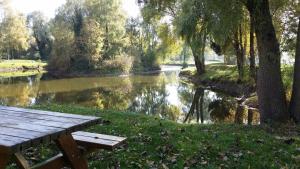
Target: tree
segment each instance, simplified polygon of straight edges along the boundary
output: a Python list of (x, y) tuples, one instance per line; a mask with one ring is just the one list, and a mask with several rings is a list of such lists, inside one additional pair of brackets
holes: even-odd
[(113, 59), (116, 55), (120, 55), (123, 51), (124, 47), (124, 39), (126, 30), (125, 27), (126, 21), (125, 14), (122, 9), (121, 2), (120, 0), (85, 0), (85, 4), (87, 11), (87, 16), (93, 19), (98, 22), (101, 26), (100, 27), (102, 33), (103, 31), (103, 46), (101, 52), (103, 59)]
[(268, 0), (249, 0), (246, 2), (240, 0), (244, 2), (250, 13), (250, 16), (254, 19), (255, 30), (258, 48), (259, 58), (259, 66), (257, 80), (257, 90), (259, 106), (261, 117), (261, 123), (274, 122), (283, 122), (289, 119), (287, 110), (287, 106), (283, 84), (281, 74), (281, 66), (279, 43), (275, 33), (275, 29), (272, 21), (272, 17), (270, 13), (270, 8)]
[(296, 49), (295, 60), (294, 71), (294, 75), (293, 90), (290, 105), (290, 112), (295, 121), (299, 123), (300, 121), (300, 17), (298, 17), (299, 20), (297, 38)]
[(50, 56), (48, 63), (48, 69), (52, 72), (63, 73), (67, 72), (71, 70), (71, 58), (73, 54), (74, 50), (73, 51), (74, 37), (74, 33), (72, 30), (68, 29), (68, 23), (64, 22), (64, 20), (57, 18), (55, 18), (51, 23), (51, 32), (53, 36), (54, 37), (52, 50)]
[(42, 60), (47, 60), (49, 56), (52, 49), (52, 36), (51, 34), (49, 25), (44, 15), (40, 12), (36, 11), (37, 12), (32, 12), (32, 13), (28, 15), (28, 17), (27, 21), (33, 33), (33, 38), (34, 36), (37, 45), (40, 56)]
[(25, 17), (21, 16), (23, 15), (12, 13), (14, 12), (8, 12), (3, 19), (3, 21), (0, 26), (0, 43), (2, 47), (2, 53), (3, 53), (7, 55), (7, 59), (13, 59), (17, 56), (18, 56), (20, 52), (25, 50), (28, 49), (29, 45), (28, 40), (29, 42), (29, 32), (26, 26), (26, 22)]
[[(189, 9), (196, 9), (195, 11), (187, 10), (189, 15), (197, 17), (191, 17), (185, 21), (188, 22), (186, 23), (199, 26), (191, 26), (195, 29), (190, 29), (184, 28), (189, 32), (193, 33), (197, 32), (197, 28), (206, 26), (206, 29), (216, 42), (221, 41), (226, 42), (230, 33), (237, 30), (238, 26), (241, 22), (244, 15), (243, 8), (247, 8), (255, 26), (255, 31), (259, 57), (259, 64), (260, 62), (257, 78), (257, 88), (258, 100), (260, 108), (261, 118), (261, 123), (274, 122), (283, 122), (288, 119), (287, 106), (281, 74), (280, 51), (278, 39), (277, 39), (272, 17), (270, 11), (270, 5), (268, 0), (233, 0), (224, 2), (220, 0), (210, 1), (201, 0), (194, 3), (191, 1), (187, 1)], [(166, 3), (175, 2), (173, 1), (161, 1), (153, 0), (149, 2), (152, 3), (157, 4), (158, 8)], [(183, 19), (189, 18), (184, 15), (181, 15)], [(197, 12), (205, 15), (196, 15)], [(198, 38), (193, 38), (200, 41), (199, 35)], [(200, 8), (205, 4), (205, 8)], [(200, 7), (195, 7), (196, 5), (200, 5)], [(201, 25), (198, 25), (200, 21)]]

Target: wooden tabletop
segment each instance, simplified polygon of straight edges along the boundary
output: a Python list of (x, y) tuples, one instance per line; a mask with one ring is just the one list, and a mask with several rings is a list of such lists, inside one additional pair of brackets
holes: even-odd
[(93, 125), (100, 123), (101, 119), (97, 117), (86, 116), (54, 112), (37, 110), (25, 109), (21, 108), (0, 106), (0, 148), (5, 148), (11, 151), (16, 152), (20, 151), (29, 147), (32, 147), (42, 143), (46, 143), (53, 140), (57, 139), (61, 135), (69, 134), (76, 131), (82, 130)]

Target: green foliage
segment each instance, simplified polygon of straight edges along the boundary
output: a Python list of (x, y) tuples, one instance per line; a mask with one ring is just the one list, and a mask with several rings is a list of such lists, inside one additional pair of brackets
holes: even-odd
[(86, 0), (85, 3), (88, 12), (87, 13), (88, 17), (92, 18), (96, 21), (101, 25), (100, 28), (103, 33), (104, 45), (102, 49), (101, 54), (103, 56), (107, 59), (113, 58), (117, 55), (121, 54), (123, 49), (123, 39), (125, 35), (125, 21), (126, 23), (125, 14), (121, 7), (121, 1), (119, 0), (109, 0), (111, 1), (103, 0)]
[(29, 47), (29, 32), (26, 26), (26, 21), (25, 17), (17, 13), (9, 12), (8, 12), (0, 23), (0, 53), (1, 53), (5, 56), (7, 56), (7, 59), (14, 58), (15, 56), (19, 56), (21, 52), (27, 50)]
[[(67, 38), (68, 44), (65, 48), (69, 48), (65, 54), (61, 53), (61, 57), (65, 57), (64, 61), (67, 66), (65, 67), (64, 71), (69, 70), (73, 71), (80, 70), (78, 71), (93, 70), (105, 60), (114, 58), (122, 53), (123, 43), (122, 39), (124, 36), (125, 31), (123, 15), (120, 9), (120, 0), (108, 1), (80, 0), (68, 0), (58, 11), (57, 15), (53, 21), (53, 27), (60, 27), (64, 26), (64, 31), (68, 32), (66, 38), (56, 39), (54, 42), (54, 48), (56, 47), (61, 48), (59, 44), (65, 43), (59, 40), (66, 41)], [(51, 62), (50, 67), (52, 63), (59, 65), (53, 67), (60, 67), (59, 62)], [(57, 54), (53, 54), (54, 59), (50, 60), (57, 60)], [(60, 49), (53, 49), (54, 52)], [(111, 12), (113, 8), (115, 12)]]
[(52, 49), (52, 38), (49, 25), (43, 13), (37, 11), (32, 13), (27, 17), (27, 18), (28, 25), (30, 26), (33, 32), (33, 36), (35, 39), (36, 45), (38, 48), (40, 56), (40, 59), (45, 60), (47, 60), (49, 56)]
[(54, 20), (52, 24), (51, 31), (54, 38), (54, 41), (52, 50), (51, 55), (49, 61), (48, 68), (53, 71), (61, 72), (65, 72), (70, 70), (71, 66), (71, 57), (73, 54), (74, 33), (65, 27), (69, 26), (64, 22), (60, 20)]
[(174, 33), (174, 32), (167, 23), (164, 23), (160, 25), (158, 29), (158, 36), (161, 41), (158, 47), (157, 54), (158, 52), (159, 58), (160, 58), (164, 60), (168, 58), (168, 57), (172, 57), (178, 55), (182, 49), (182, 43)]
[(132, 68), (133, 60), (131, 57), (125, 56), (116, 56), (114, 59), (106, 60), (102, 62), (99, 66), (98, 70), (102, 73), (108, 73), (112, 74), (117, 73), (122, 73), (129, 74)]

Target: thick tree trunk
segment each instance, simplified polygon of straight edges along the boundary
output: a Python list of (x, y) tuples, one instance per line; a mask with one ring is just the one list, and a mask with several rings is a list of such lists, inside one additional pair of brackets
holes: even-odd
[(285, 93), (282, 80), (281, 73), (281, 59), (278, 40), (276, 37), (274, 26), (272, 22), (272, 19), (269, 8), (269, 0), (248, 0), (247, 6), (254, 20), (259, 56), (259, 68), (257, 78), (257, 89), (259, 108), (260, 109), (261, 123), (276, 122), (284, 122), (289, 119), (289, 115), (287, 110), (287, 106)]
[(292, 96), (290, 104), (290, 111), (291, 115), (298, 124), (300, 121), (300, 18), (299, 16), (299, 21), (297, 37), (296, 53), (295, 58), (294, 72), (294, 76), (293, 89)]
[(254, 79), (256, 80), (256, 65), (255, 56), (254, 41), (254, 24), (253, 17), (251, 17), (250, 22), (251, 22), (250, 25), (250, 60), (249, 58), (250, 62), (250, 76)]

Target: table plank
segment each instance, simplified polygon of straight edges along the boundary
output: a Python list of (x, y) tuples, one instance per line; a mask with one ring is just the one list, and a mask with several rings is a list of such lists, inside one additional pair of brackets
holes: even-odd
[(4, 127), (0, 126), (0, 134), (2, 135), (18, 137), (18, 138), (31, 139), (38, 138), (44, 135), (45, 133), (33, 131), (29, 130), (19, 129)]
[(37, 110), (21, 108), (14, 107), (0, 106), (0, 110), (10, 110), (20, 112), (28, 112), (41, 115), (49, 115), (59, 117), (67, 117), (77, 119), (93, 120), (97, 117), (89, 116), (79, 115), (71, 114), (56, 112), (47, 111)]
[(101, 118), (97, 118), (93, 120), (83, 120), (79, 123), (69, 122), (61, 122), (49, 121), (46, 119), (36, 119), (25, 117), (15, 116), (13, 113), (12, 115), (6, 114), (1, 114), (0, 112), (0, 119), (6, 119), (15, 120), (19, 120), (18, 124), (19, 123), (24, 122), (32, 124), (37, 124), (37, 125), (53, 127), (61, 128), (65, 129), (69, 132), (72, 132), (81, 130), (84, 128), (89, 127), (93, 125), (101, 123)]
[(83, 121), (88, 121), (85, 119), (76, 119), (65, 117), (52, 116), (46, 115), (39, 115), (29, 112), (18, 112), (7, 110), (0, 110), (0, 114), (12, 115), (14, 116), (28, 118), (34, 119), (38, 119), (50, 121), (61, 122), (66, 123), (64, 122), (71, 123), (79, 123)]
[(0, 135), (0, 144), (1, 146), (10, 147), (13, 149), (21, 150), (25, 148), (29, 148), (31, 145), (31, 141), (27, 139), (11, 136), (4, 135)]
[(34, 119), (21, 117), (7, 114), (1, 114), (0, 112), (0, 117), (1, 119), (18, 120), (18, 122), (25, 121), (28, 123), (41, 125), (42, 126), (46, 126), (53, 127), (62, 128), (66, 129), (71, 127), (77, 124), (78, 123), (67, 123), (59, 122), (49, 121), (45, 119)]
[(53, 127), (49, 126), (39, 125), (28, 122), (20, 122), (20, 121), (15, 119), (11, 119), (5, 118), (0, 120), (0, 126), (5, 127), (21, 129), (28, 129), (39, 132), (54, 132), (66, 130), (63, 128)]

